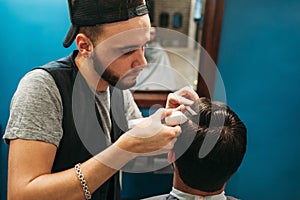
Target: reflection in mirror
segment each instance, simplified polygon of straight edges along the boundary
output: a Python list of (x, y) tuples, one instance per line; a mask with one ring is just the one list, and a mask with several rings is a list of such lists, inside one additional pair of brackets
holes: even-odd
[[(162, 47), (160, 41), (156, 39), (158, 38), (157, 35), (161, 28), (155, 27), (151, 27), (150, 32), (150, 40), (145, 48), (145, 57), (147, 61), (147, 67), (143, 69), (143, 70), (137, 78), (137, 82), (134, 88), (136, 90), (172, 90), (177, 88), (176, 78), (176, 73), (171, 65), (169, 57), (167, 51)], [(163, 78), (162, 75), (166, 75)]]
[[(133, 90), (151, 91), (152, 90), (173, 91), (188, 85), (196, 90), (197, 88), (198, 71), (200, 48), (197, 43), (201, 35), (201, 30), (202, 18), (204, 11), (205, 0), (191, 0), (179, 1), (174, 4), (174, 1), (160, 0), (149, 0), (150, 8), (150, 17), (152, 26), (160, 26), (156, 28), (156, 33), (149, 43), (147, 48), (145, 50), (145, 56), (148, 62), (148, 66), (143, 70), (138, 79), (138, 83)], [(166, 29), (159, 28), (164, 26)]]
[(180, 28), (181, 28), (182, 24), (182, 14), (180, 13), (175, 13), (173, 16), (173, 28), (177, 29)]
[[(195, 80), (197, 77), (198, 68), (197, 65), (199, 61), (199, 53), (200, 45), (195, 42), (194, 40), (179, 32), (169, 29), (160, 28), (156, 27), (151, 27), (151, 39), (145, 49), (145, 56), (149, 65), (143, 70), (137, 78), (137, 82), (135, 87), (132, 89), (137, 90), (161, 90), (174, 91), (186, 86), (189, 86), (195, 89), (196, 84)], [(161, 40), (164, 41), (164, 39), (169, 37), (176, 38), (177, 43), (185, 43), (190, 45), (179, 46), (175, 45), (166, 47), (162, 47)]]
[[(173, 30), (186, 35), (201, 44), (201, 45), (212, 58), (203, 59), (201, 51), (187, 42), (179, 40), (171, 36), (157, 38), (164, 51), (167, 53), (171, 67), (185, 76), (189, 83), (196, 91), (201, 96), (205, 96), (209, 98), (212, 90), (213, 92), (215, 85), (214, 87), (216, 73), (214, 69), (210, 69), (206, 63), (210, 63), (212, 59), (217, 64), (219, 44), (221, 32), (223, 11), (224, 11), (224, 0), (192, 0), (178, 1), (176, 2), (168, 0), (148, 0), (150, 7), (150, 18), (152, 25), (156, 25), (159, 26), (159, 15), (163, 12), (168, 12), (170, 15), (170, 21), (167, 29)], [(154, 105), (158, 104), (164, 107), (167, 96), (171, 90), (156, 90), (147, 88), (143, 88), (140, 90), (132, 90), (135, 101), (140, 108), (149, 108)], [(175, 13), (180, 13), (182, 16), (181, 27), (173, 27), (173, 17)], [(185, 65), (191, 65), (197, 68), (201, 74), (197, 74), (185, 67)], [(161, 79), (167, 76), (166, 74), (161, 74), (157, 77)], [(186, 57), (190, 57), (190, 59), (182, 59)], [(187, 62), (187, 60), (193, 60), (193, 62)], [(157, 36), (161, 36), (159, 32)], [(183, 54), (183, 58), (179, 56)], [(199, 15), (199, 10), (202, 11)], [(181, 61), (185, 64), (180, 64)]]

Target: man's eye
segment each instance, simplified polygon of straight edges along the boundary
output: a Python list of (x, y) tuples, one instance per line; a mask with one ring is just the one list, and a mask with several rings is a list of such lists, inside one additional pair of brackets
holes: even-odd
[(140, 47), (130, 49), (124, 50), (123, 51), (123, 55), (128, 55), (132, 54), (136, 51), (140, 49), (142, 49), (144, 52), (144, 49), (149, 45), (147, 44), (144, 45)]
[(133, 53), (134, 53), (135, 50), (129, 50), (131, 51), (127, 51), (122, 55), (129, 55)]

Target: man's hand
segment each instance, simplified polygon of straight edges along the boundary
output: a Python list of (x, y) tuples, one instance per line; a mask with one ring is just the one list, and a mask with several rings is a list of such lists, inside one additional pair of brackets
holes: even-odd
[(121, 136), (119, 140), (115, 144), (119, 148), (128, 152), (132, 152), (133, 154), (140, 155), (154, 155), (159, 154), (166, 153), (172, 149), (177, 138), (181, 132), (181, 127), (177, 126), (172, 127), (164, 125), (161, 121), (167, 116), (170, 115), (173, 110), (171, 109), (163, 109), (161, 108), (152, 115), (144, 120), (133, 128)]
[(169, 94), (167, 99), (166, 108), (176, 108), (181, 105), (183, 105), (190, 106), (195, 100), (199, 98), (198, 94), (190, 87), (187, 86), (173, 93), (171, 93)]

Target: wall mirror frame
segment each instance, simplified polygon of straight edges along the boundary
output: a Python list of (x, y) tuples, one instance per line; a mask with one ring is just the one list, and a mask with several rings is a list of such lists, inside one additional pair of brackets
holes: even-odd
[[(207, 52), (215, 63), (217, 64), (218, 55), (220, 38), (221, 35), (222, 21), (224, 9), (224, 0), (206, 0), (205, 6), (205, 10), (203, 18), (202, 36), (200, 44)], [(133, 95), (138, 107), (143, 108), (149, 108), (154, 105), (158, 104), (164, 107), (166, 102), (167, 96), (171, 91), (158, 91), (152, 90), (150, 91), (134, 91)], [(201, 72), (202, 76), (206, 76), (206, 84), (202, 77), (198, 75), (197, 87), (196, 91), (200, 97), (204, 96), (210, 98), (210, 95), (208, 91), (213, 91), (213, 88), (208, 89), (207, 86), (214, 87), (215, 77), (215, 71), (210, 70), (200, 69), (199, 67), (205, 65), (205, 59), (200, 59), (201, 65), (199, 63), (198, 67)]]

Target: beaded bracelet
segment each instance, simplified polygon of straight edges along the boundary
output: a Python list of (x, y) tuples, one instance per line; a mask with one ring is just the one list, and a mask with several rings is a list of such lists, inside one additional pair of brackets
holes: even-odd
[(91, 198), (91, 194), (89, 190), (85, 179), (80, 167), (80, 163), (79, 163), (75, 165), (75, 170), (78, 178), (81, 183), (85, 197), (88, 200), (92, 199)]

